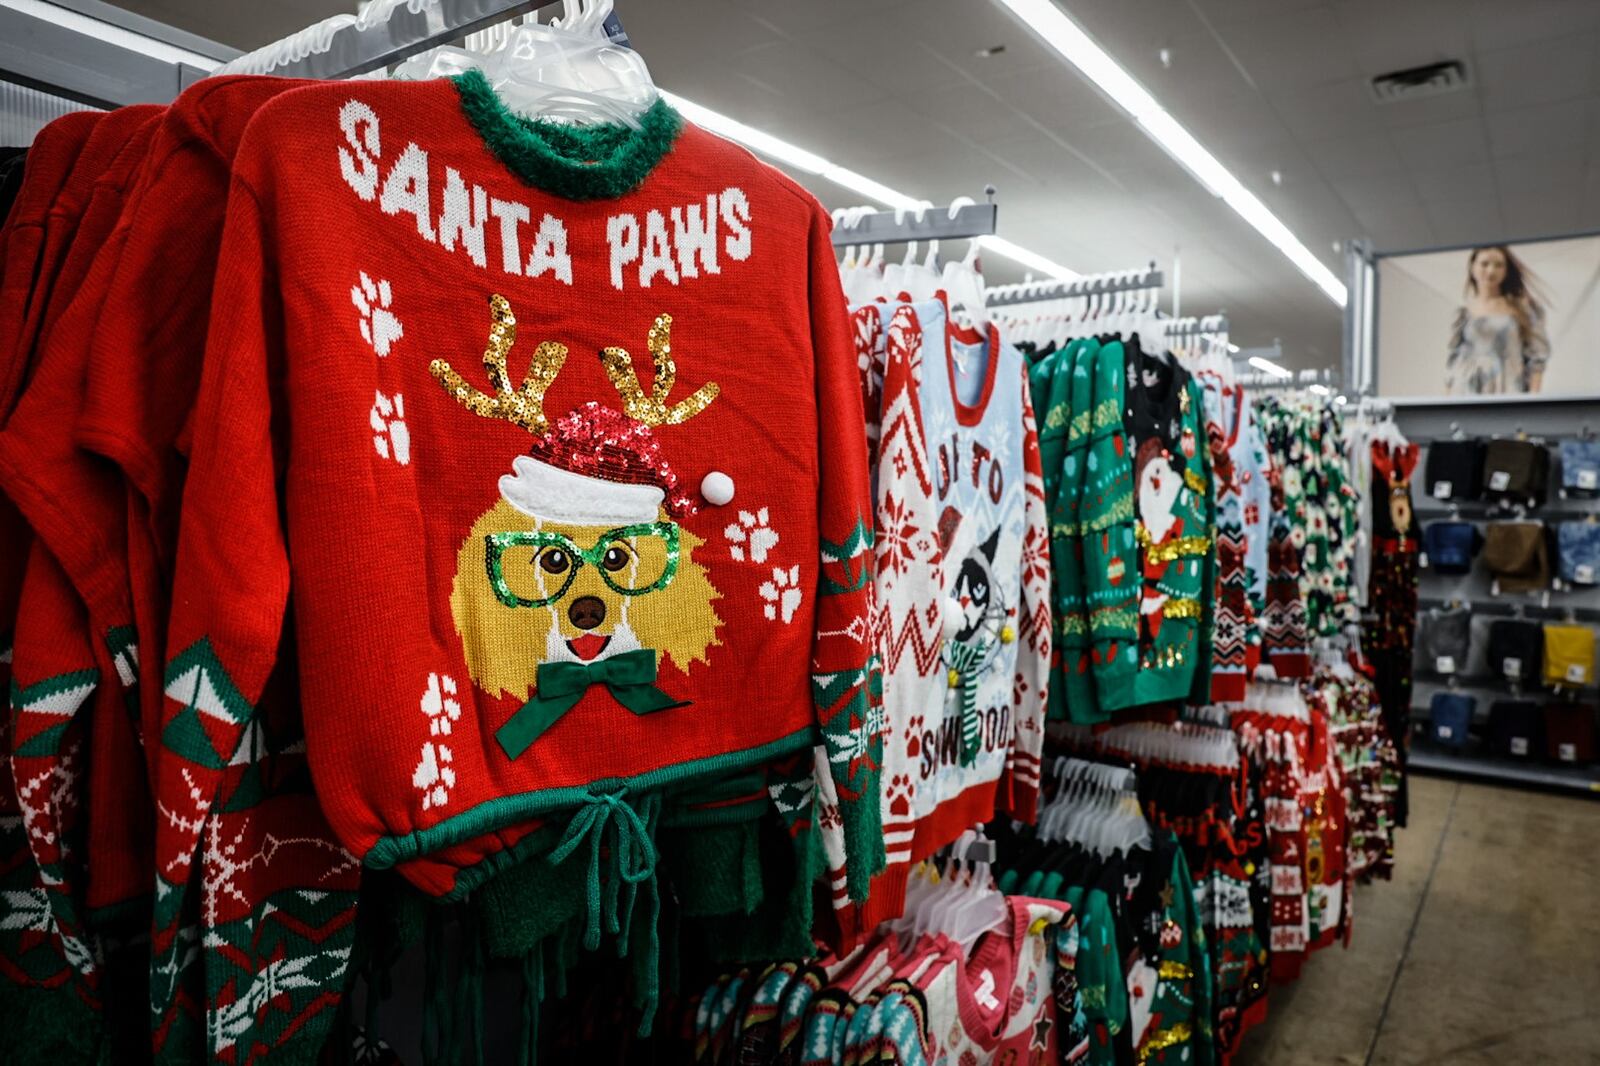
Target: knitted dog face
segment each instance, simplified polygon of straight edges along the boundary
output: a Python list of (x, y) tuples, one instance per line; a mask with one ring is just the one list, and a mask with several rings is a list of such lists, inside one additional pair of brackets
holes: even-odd
[(429, 369), (449, 393), (475, 414), (512, 421), (535, 435), (530, 454), (514, 458), (512, 473), (500, 478), (500, 498), (478, 518), (459, 548), (451, 598), (452, 614), (473, 681), (490, 694), (526, 699), (537, 690), (540, 665), (558, 663), (593, 664), (629, 653), (650, 652), (684, 671), (696, 660), (704, 661), (721, 623), (712, 604), (719, 594), (694, 553), (704, 542), (676, 521), (695, 507), (662, 454), (655, 427), (683, 422), (705, 408), (719, 392), (712, 382), (675, 404), (666, 404), (676, 374), (670, 346), (670, 316), (659, 316), (648, 340), (656, 370), (649, 395), (641, 389), (626, 350), (606, 347), (599, 356), (624, 403), (622, 412), (589, 401), (552, 423), (543, 412), (543, 396), (567, 357), (567, 347), (550, 341), (538, 345), (521, 388), (510, 388), (507, 363), (516, 328), (509, 304), (498, 295), (491, 300), (492, 324), (484, 362), (495, 396), (477, 391), (443, 360), (435, 360)]
[(535, 688), (537, 668), (543, 662), (592, 662), (642, 648), (659, 651), (680, 670), (705, 657), (720, 624), (712, 602), (719, 596), (694, 554), (703, 541), (659, 511), (655, 522), (621, 526), (568, 524), (531, 517), (502, 498), (479, 518), (459, 550), (451, 600), (452, 613), (473, 681), (490, 694), (525, 699)]

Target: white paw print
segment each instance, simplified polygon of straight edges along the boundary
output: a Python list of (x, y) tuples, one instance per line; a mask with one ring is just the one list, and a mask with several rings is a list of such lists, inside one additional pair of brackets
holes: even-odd
[(450, 747), (442, 743), (426, 742), (421, 749), (421, 758), (413, 773), (413, 784), (422, 794), (422, 809), (426, 811), (447, 804), (450, 792), (456, 782), (456, 776), (452, 765), (453, 755)]
[(387, 459), (391, 457), (402, 466), (409, 463), (409, 432), (404, 419), (403, 397), (399, 392), (388, 398), (381, 391), (375, 393), (375, 401), (370, 412), (369, 421), (374, 433), (374, 446), (380, 457)]
[(764, 507), (754, 513), (740, 510), (737, 523), (730, 523), (725, 529), (725, 535), (730, 543), (730, 554), (735, 561), (744, 561), (747, 554), (750, 560), (759, 563), (765, 562), (768, 554), (779, 542), (779, 536), (769, 525), (769, 511)]
[(764, 601), (763, 610), (768, 620), (775, 620), (780, 616), (785, 625), (791, 621), (801, 602), (802, 593), (799, 587), (800, 567), (797, 565), (787, 569), (776, 567), (772, 569), (772, 579), (761, 584), (758, 591)]
[(451, 734), (454, 722), (460, 719), (461, 708), (457, 698), (457, 682), (448, 675), (430, 673), (427, 688), (420, 702), (422, 712), (429, 717), (431, 735), (438, 736)]
[(380, 357), (387, 356), (393, 343), (404, 336), (402, 324), (390, 309), (392, 302), (392, 292), (389, 280), (380, 279), (375, 282), (364, 271), (359, 273), (359, 284), (351, 286), (351, 299), (360, 316), (359, 325), (361, 335)]

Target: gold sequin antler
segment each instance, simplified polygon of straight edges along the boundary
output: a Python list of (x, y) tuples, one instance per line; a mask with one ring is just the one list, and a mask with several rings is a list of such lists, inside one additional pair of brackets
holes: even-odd
[(665, 402), (676, 381), (676, 366), (671, 354), (670, 335), (672, 317), (664, 312), (656, 318), (648, 334), (648, 346), (654, 361), (654, 374), (650, 394), (646, 395), (639, 384), (631, 355), (621, 347), (607, 347), (601, 351), (600, 358), (612, 383), (622, 398), (624, 414), (647, 426), (681, 424), (704, 410), (719, 394), (719, 386), (713, 382), (706, 383), (688, 397), (670, 406)]
[(510, 386), (507, 356), (516, 339), (516, 321), (508, 301), (498, 294), (490, 297), (491, 321), (488, 343), (483, 356), (483, 363), (495, 395), (487, 395), (471, 385), (443, 359), (434, 359), (429, 366), (430, 372), (457, 401), (474, 413), (483, 417), (504, 419), (541, 436), (549, 429), (548, 421), (543, 411), (543, 396), (565, 362), (568, 352), (566, 346), (553, 342), (542, 342), (535, 351), (522, 385), (514, 391)]

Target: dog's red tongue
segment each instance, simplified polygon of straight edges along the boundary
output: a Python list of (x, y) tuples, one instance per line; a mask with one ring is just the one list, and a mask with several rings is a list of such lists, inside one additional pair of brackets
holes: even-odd
[(586, 662), (593, 660), (602, 652), (609, 642), (610, 637), (591, 633), (587, 633), (581, 636), (567, 640), (570, 649), (582, 660)]

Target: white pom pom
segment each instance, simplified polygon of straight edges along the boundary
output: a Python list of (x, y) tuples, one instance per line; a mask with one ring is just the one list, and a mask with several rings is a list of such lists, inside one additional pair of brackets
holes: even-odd
[(700, 488), (703, 498), (713, 506), (727, 505), (733, 499), (735, 486), (731, 477), (719, 471), (712, 471), (703, 478)]
[(946, 639), (953, 639), (963, 626), (962, 608), (958, 600), (953, 597), (946, 597), (942, 603), (941, 616), (942, 633)]

